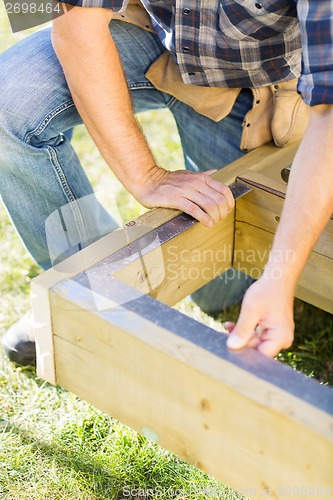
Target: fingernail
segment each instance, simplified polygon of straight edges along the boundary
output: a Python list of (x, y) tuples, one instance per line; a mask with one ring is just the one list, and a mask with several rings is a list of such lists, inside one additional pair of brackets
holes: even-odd
[(243, 342), (241, 338), (236, 335), (232, 334), (230, 334), (227, 340), (227, 346), (232, 349), (236, 349), (239, 348), (243, 346)]

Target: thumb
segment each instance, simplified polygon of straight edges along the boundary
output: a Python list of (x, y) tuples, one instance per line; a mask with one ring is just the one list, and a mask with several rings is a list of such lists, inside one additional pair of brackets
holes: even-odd
[(235, 326), (229, 335), (227, 341), (227, 346), (231, 349), (239, 349), (243, 347), (247, 344), (253, 333), (258, 323), (258, 314), (254, 311), (242, 307), (239, 318)]

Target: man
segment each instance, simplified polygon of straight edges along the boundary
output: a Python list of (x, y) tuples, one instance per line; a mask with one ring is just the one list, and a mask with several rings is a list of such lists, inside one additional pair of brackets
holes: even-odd
[[(127, 17), (126, 0), (83, 0), (82, 6), (67, 6), (65, 14), (54, 20), (51, 38), (48, 30), (42, 30), (2, 55), (0, 60), (2, 93), (0, 99), (2, 145), (0, 155), (2, 197), (23, 240), (34, 258), (46, 269), (51, 263), (45, 232), (45, 220), (64, 204), (71, 204), (82, 245), (90, 244), (89, 227), (98, 223), (101, 235), (114, 227), (110, 218), (96, 202), (89, 221), (84, 220), (76, 202), (92, 192), (70, 145), (63, 133), (83, 120), (101, 153), (126, 188), (145, 206), (164, 206), (178, 208), (192, 215), (209, 227), (223, 217), (234, 207), (231, 195), (227, 187), (209, 178), (210, 169), (222, 167), (242, 154), (240, 148), (253, 143), (242, 136), (242, 124), (251, 125), (247, 120), (256, 103), (251, 95), (261, 91), (264, 97), (273, 86), (288, 84), (300, 76), (301, 50), (303, 50), (303, 67), (299, 88), (306, 103), (312, 107), (308, 129), (294, 162), (286, 203), (265, 274), (247, 292), (237, 326), (230, 324), (229, 347), (237, 349), (246, 344), (253, 345), (270, 357), (290, 345), (293, 337), (292, 298), (297, 279), (314, 244), (332, 211), (332, 173), (329, 147), (332, 130), (332, 0), (316, 1), (271, 0), (256, 2), (250, 0), (190, 2), (142, 0), (154, 27), (145, 20), (144, 29), (137, 15)], [(156, 164), (132, 113), (166, 106), (173, 112), (180, 134), (187, 168), (193, 171), (167, 172)], [(240, 279), (234, 297), (244, 292), (245, 280)], [(290, 255), (290, 250), (294, 252), (295, 262), (281, 261), (281, 255)], [(208, 97), (209, 106), (216, 99), (213, 113), (201, 104)], [(4, 336), (6, 341), (17, 334), (17, 328)], [(221, 279), (217, 286), (222, 296), (225, 288)], [(280, 270), (279, 279), (271, 272), (272, 268)], [(306, 235), (300, 229), (304, 227), (310, 227)]]

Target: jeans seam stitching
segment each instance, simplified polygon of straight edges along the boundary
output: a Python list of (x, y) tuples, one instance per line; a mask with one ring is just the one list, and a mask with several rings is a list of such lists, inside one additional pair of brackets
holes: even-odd
[(47, 146), (47, 150), (48, 150), (51, 162), (54, 167), (60, 181), (63, 189), (69, 201), (72, 205), (76, 218), (78, 226), (79, 234), (81, 234), (82, 242), (87, 241), (88, 239), (85, 231), (84, 224), (81, 212), (79, 208), (76, 204), (77, 199), (76, 198), (71, 190), (57, 156), (56, 150), (52, 146)]
[(55, 117), (62, 112), (66, 110), (71, 106), (75, 106), (72, 100), (66, 102), (47, 115), (39, 125), (33, 130), (28, 133), (24, 139), (27, 144), (30, 144), (31, 139), (33, 135), (37, 136), (41, 134), (52, 120)]
[(134, 83), (132, 84), (128, 84), (128, 88), (131, 90), (148, 89), (153, 89), (155, 88), (152, 84), (148, 83)]

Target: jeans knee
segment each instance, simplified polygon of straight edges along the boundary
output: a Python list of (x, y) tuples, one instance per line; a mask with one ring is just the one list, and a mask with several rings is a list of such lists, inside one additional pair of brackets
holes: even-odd
[[(41, 138), (45, 129), (58, 122), (59, 116), (68, 118), (69, 114), (63, 113), (68, 109), (75, 109), (63, 71), (52, 47), (49, 29), (43, 29), (29, 36), (0, 55), (0, 104), (1, 130), (11, 133), (21, 140), (30, 144), (32, 140), (37, 144)], [(57, 129), (49, 134), (49, 137), (56, 136), (75, 125), (79, 120), (77, 113), (69, 113), (74, 116), (71, 123), (61, 123)], [(38, 138), (36, 143), (34, 137)]]

